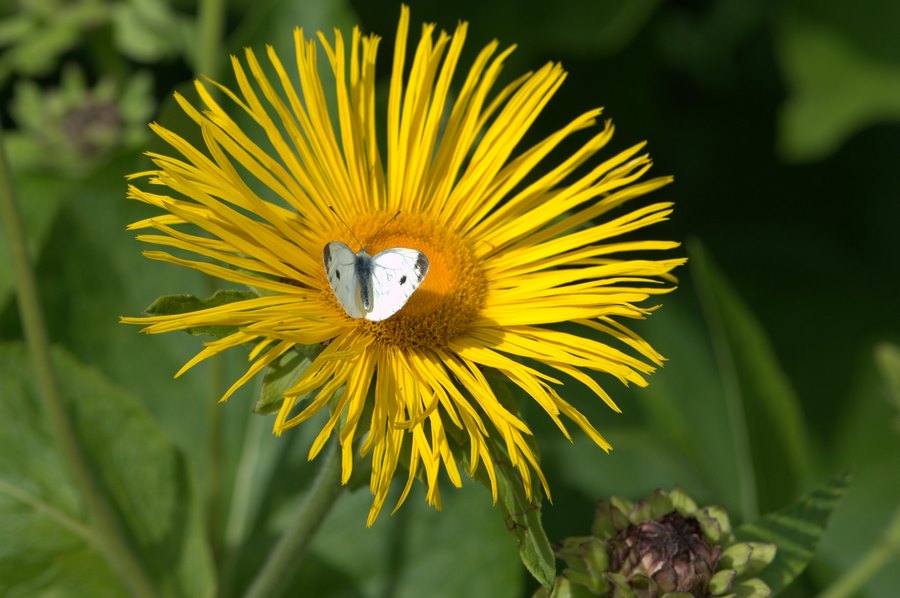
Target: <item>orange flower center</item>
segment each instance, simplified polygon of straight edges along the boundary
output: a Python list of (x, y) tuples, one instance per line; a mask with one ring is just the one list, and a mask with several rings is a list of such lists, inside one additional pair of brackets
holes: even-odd
[[(404, 306), (397, 313), (382, 321), (359, 320), (360, 325), (370, 334), (383, 343), (404, 347), (443, 346), (456, 336), (464, 332), (478, 314), (484, 302), (486, 285), (483, 272), (477, 259), (465, 241), (424, 215), (402, 213), (385, 225), (394, 214), (381, 213), (361, 215), (347, 223), (372, 256), (388, 248), (409, 248), (423, 252), (430, 263), (426, 277)], [(358, 244), (342, 224), (331, 230), (331, 239), (346, 242), (354, 251), (359, 250)], [(323, 287), (330, 301), (342, 312), (326, 281)]]

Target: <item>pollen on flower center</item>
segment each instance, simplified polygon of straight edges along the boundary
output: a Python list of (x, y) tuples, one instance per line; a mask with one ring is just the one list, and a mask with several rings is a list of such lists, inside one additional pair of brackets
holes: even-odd
[[(375, 322), (361, 320), (360, 324), (370, 334), (384, 343), (400, 346), (442, 346), (466, 330), (483, 305), (486, 287), (483, 271), (477, 259), (466, 242), (425, 215), (401, 213), (386, 225), (393, 214), (380, 213), (358, 216), (347, 223), (372, 256), (385, 249), (401, 247), (415, 249), (425, 254), (429, 261), (429, 271), (423, 282), (400, 311), (386, 320)], [(355, 242), (343, 226), (332, 231), (335, 236), (330, 240), (342, 240), (356, 250)]]

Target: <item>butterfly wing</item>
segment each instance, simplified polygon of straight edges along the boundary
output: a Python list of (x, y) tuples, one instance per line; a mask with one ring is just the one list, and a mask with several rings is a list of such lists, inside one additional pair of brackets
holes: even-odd
[(336, 297), (347, 314), (353, 318), (363, 318), (366, 314), (360, 299), (359, 284), (356, 266), (357, 256), (346, 244), (339, 242), (331, 242), (326, 245), (323, 251), (323, 260), (330, 285)]
[(429, 267), (429, 263), (425, 255), (417, 250), (404, 248), (393, 248), (380, 252), (372, 258), (371, 270), (372, 284), (372, 308), (364, 317), (369, 320), (376, 321), (387, 319), (401, 309), (424, 279)]

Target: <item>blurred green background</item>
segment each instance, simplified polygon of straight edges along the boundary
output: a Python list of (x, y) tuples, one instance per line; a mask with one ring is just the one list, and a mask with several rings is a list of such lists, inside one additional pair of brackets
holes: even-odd
[[(675, 174), (676, 182), (655, 196), (677, 202), (673, 220), (641, 235), (685, 241), (690, 265), (680, 271), (681, 288), (639, 329), (670, 361), (645, 390), (621, 389), (603, 380), (626, 413), (619, 417), (575, 393), (574, 401), (616, 447), (609, 457), (580, 436), (572, 447), (534, 409), (530, 411), (555, 502), (545, 506), (545, 526), (551, 540), (587, 532), (595, 500), (614, 494), (636, 499), (658, 487), (683, 486), (701, 502), (728, 505), (736, 523), (781, 507), (850, 467), (854, 480), (823, 538), (817, 558), (788, 594), (814, 595), (854, 563), (878, 538), (900, 501), (898, 391), (900, 257), (900, 2), (865, 0), (849, 9), (846, 3), (827, 1), (659, 0), (447, 1), (410, 1), (415, 32), (424, 20), (451, 31), (460, 19), (471, 22), (463, 66), (491, 39), (518, 46), (504, 70), (506, 81), (549, 60), (562, 62), (570, 76), (529, 136), (536, 141), (591, 107), (602, 105), (617, 127), (613, 150), (647, 139), (657, 175)], [(200, 340), (183, 334), (148, 338), (117, 323), (117, 316), (137, 314), (160, 294), (209, 294), (218, 286), (190, 272), (145, 260), (125, 225), (149, 213), (124, 199), (126, 174), (148, 168), (141, 151), (161, 148), (144, 127), (150, 119), (181, 132), (185, 121), (170, 100), (173, 89), (187, 90), (198, 61), (194, 3), (156, 0), (3, 0), (0, 21), (0, 112), (53, 341), (74, 359), (64, 370), (128, 412), (154, 433), (167, 463), (186, 461), (189, 481), (173, 485), (161, 469), (123, 495), (141, 494), (151, 482), (160, 498), (148, 510), (185, 501), (192, 506), (178, 567), (162, 559), (152, 566), (173, 594), (239, 593), (279, 532), (314, 470), (304, 461), (314, 425), (279, 440), (270, 437), (271, 420), (249, 414), (259, 387), (247, 387), (221, 407), (214, 400), (240, 373), (245, 356), (232, 355), (173, 381), (172, 374), (200, 348)], [(519, 564), (513, 540), (485, 490), (472, 483), (460, 492), (447, 487), (440, 515), (425, 507), (420, 487), (399, 513), (363, 530), (369, 497), (365, 489), (344, 497), (326, 523), (294, 588), (304, 595), (380, 596), (445, 595), (522, 596), (536, 587)], [(35, 494), (76, 514), (80, 509), (58, 464), (40, 414), (14, 411), (21, 397), (34, 397), (20, 344), (22, 334), (5, 243), (0, 246), (0, 319), (5, 427), (0, 447), (0, 481), (33, 487)], [(383, 36), (378, 73), (386, 78), (400, 4), (386, 1), (231, 0), (226, 7), (218, 80), (231, 84), (225, 55), (271, 42), (286, 61), (293, 51), (290, 31), (360, 27)], [(0, 491), (0, 518), (6, 529), (42, 530), (42, 546), (12, 544), (0, 552), (0, 586), (22, 593), (35, 573), (16, 564), (31, 549), (49, 566), (51, 587), (90, 571), (106, 571), (107, 591), (83, 595), (120, 595), (99, 558)], [(900, 567), (887, 568), (869, 581), (863, 596), (893, 596), (900, 585)], [(109, 478), (143, 458), (151, 471), (158, 460), (124, 451), (118, 463), (100, 466)], [(122, 428), (114, 416), (99, 425), (117, 439)]]

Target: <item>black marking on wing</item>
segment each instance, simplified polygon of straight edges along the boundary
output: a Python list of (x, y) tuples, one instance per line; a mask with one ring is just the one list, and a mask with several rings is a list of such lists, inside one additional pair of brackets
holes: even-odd
[(406, 283), (407, 279), (406, 275), (402, 275), (399, 281), (399, 284), (403, 285)]
[(429, 265), (428, 261), (424, 254), (420, 253), (416, 261), (415, 268), (415, 272), (417, 276), (419, 282), (421, 282), (427, 272)]

